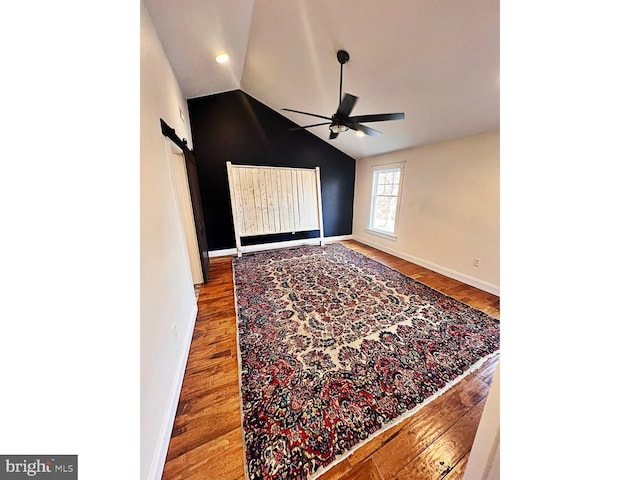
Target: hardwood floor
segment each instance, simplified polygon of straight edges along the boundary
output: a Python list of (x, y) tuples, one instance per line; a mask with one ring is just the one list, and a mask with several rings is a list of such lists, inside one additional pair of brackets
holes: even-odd
[[(210, 282), (199, 289), (198, 314), (162, 480), (190, 479), (244, 480), (244, 471), (235, 322), (236, 322), (231, 256), (210, 259)], [(430, 479), (461, 480), (498, 360), (495, 356), (478, 370), (424, 407), (413, 416), (362, 446), (349, 457), (321, 476), (318, 480), (401, 480)], [(341, 243), (441, 291), (499, 319), (499, 297), (480, 290), (357, 242), (350, 240)]]

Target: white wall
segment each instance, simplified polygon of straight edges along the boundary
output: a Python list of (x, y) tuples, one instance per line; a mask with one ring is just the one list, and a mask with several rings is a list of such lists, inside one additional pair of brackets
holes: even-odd
[[(354, 211), (353, 235), (355, 239), (492, 293), (499, 295), (500, 273), (499, 255), (500, 251), (500, 197), (499, 166), (500, 140), (499, 131), (357, 160)], [(403, 188), (399, 212), (397, 238), (390, 239), (367, 232), (369, 215), (372, 176), (371, 166), (405, 161)], [(478, 268), (473, 266), (474, 257), (480, 260)]]
[[(141, 479), (155, 479), (160, 477), (165, 458), (176, 408), (197, 309), (185, 240), (171, 177), (170, 159), (165, 138), (161, 133), (160, 118), (164, 119), (192, 147), (186, 102), (144, 6), (141, 2), (140, 60), (140, 287), (140, 420), (140, 453)], [(185, 122), (180, 118), (179, 108), (184, 112)]]

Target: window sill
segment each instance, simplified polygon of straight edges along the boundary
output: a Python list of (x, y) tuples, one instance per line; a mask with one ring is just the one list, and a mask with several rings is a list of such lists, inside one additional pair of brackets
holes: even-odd
[(391, 234), (389, 233), (371, 229), (369, 228), (365, 228), (365, 231), (370, 234), (383, 238), (391, 240), (397, 240), (397, 236), (395, 234)]

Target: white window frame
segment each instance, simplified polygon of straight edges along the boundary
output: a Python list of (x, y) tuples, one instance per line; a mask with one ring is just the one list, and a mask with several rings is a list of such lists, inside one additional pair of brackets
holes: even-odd
[[(401, 199), (403, 187), (404, 173), (404, 162), (399, 163), (380, 165), (375, 165), (371, 167), (371, 190), (369, 220), (367, 230), (372, 233), (386, 237), (395, 239), (397, 237)], [(384, 173), (394, 172), (399, 170), (400, 176), (398, 186), (398, 194), (395, 196), (397, 200), (396, 205), (394, 227), (392, 232), (375, 228), (373, 225), (375, 200), (377, 195), (376, 190), (378, 175)]]

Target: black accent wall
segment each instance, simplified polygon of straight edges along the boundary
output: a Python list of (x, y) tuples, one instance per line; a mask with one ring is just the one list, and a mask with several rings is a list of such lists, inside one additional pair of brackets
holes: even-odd
[[(351, 235), (352, 231), (353, 207), (355, 175), (355, 160), (306, 130), (288, 131), (296, 124), (240, 90), (230, 92), (188, 100), (189, 111), (194, 151), (196, 157), (209, 250), (233, 248), (235, 244), (226, 163), (255, 165), (314, 168), (319, 165), (321, 176), (322, 202), (325, 236)], [(284, 234), (242, 239), (243, 245), (315, 237), (319, 236), (318, 232), (303, 232), (294, 234)]]

